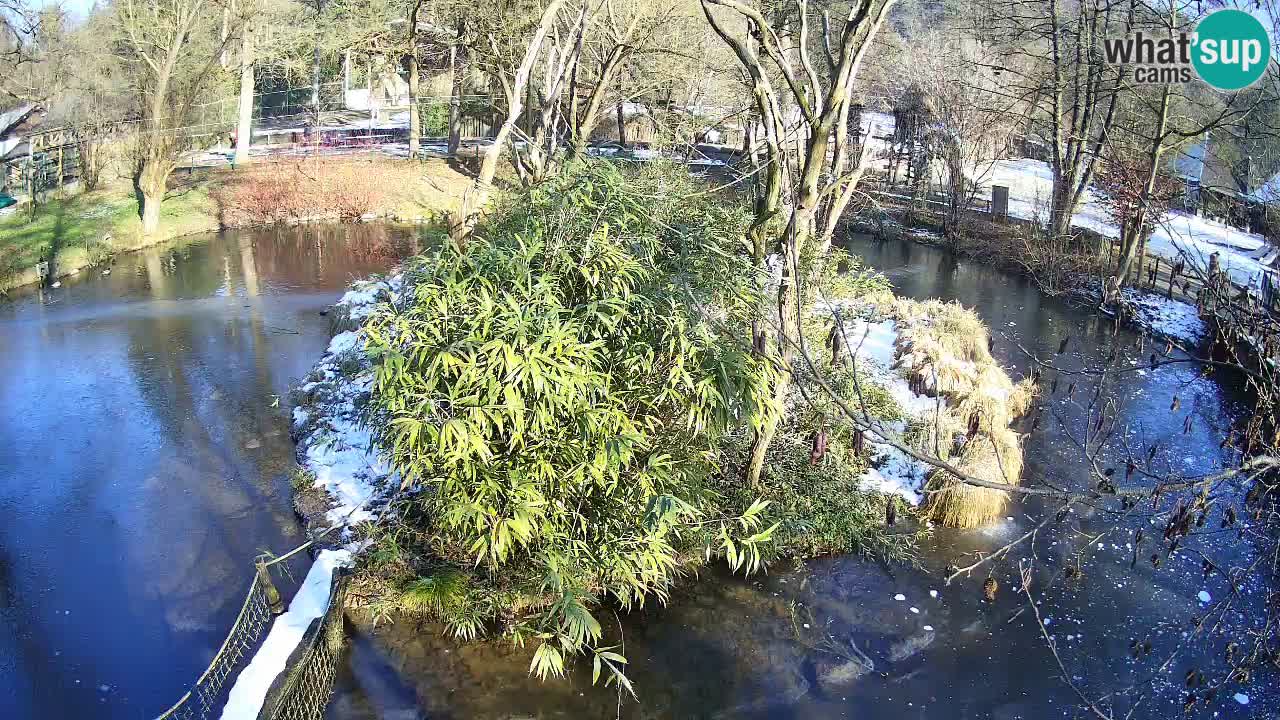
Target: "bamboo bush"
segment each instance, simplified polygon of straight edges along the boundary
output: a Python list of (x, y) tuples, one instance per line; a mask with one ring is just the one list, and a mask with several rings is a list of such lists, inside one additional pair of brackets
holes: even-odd
[(500, 622), (516, 641), (536, 644), (532, 671), (540, 676), (562, 674), (568, 657), (583, 652), (625, 685), (621, 656), (605, 644), (592, 608), (607, 599), (625, 608), (664, 599), (686, 566), (721, 555), (736, 569), (754, 570), (763, 562), (759, 548), (773, 533), (762, 521), (767, 502), (730, 511), (706, 485), (716, 469), (714, 447), (725, 432), (756, 426), (774, 412), (768, 396), (771, 367), (714, 327), (747, 327), (764, 302), (762, 286), (734, 252), (747, 218), (700, 195), (677, 173), (657, 167), (627, 179), (609, 165), (585, 164), (498, 207), (462, 251), (447, 243), (408, 266), (406, 303), (384, 302), (366, 323), (367, 350), (376, 362), (371, 425), (406, 487), (419, 489), (410, 504), (419, 552), (433, 564), (399, 589), (400, 607), (437, 616), (466, 638)]

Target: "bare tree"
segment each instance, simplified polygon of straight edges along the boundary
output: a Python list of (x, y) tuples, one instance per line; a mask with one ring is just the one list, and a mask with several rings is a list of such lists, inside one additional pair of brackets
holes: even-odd
[[(1110, 302), (1117, 301), (1121, 289), (1136, 264), (1141, 275), (1147, 239), (1173, 200), (1168, 181), (1168, 157), (1190, 143), (1205, 142), (1211, 137), (1229, 138), (1250, 125), (1252, 119), (1267, 103), (1276, 101), (1275, 87), (1280, 77), (1272, 64), (1258, 90), (1250, 93), (1218, 94), (1199, 84), (1166, 83), (1154, 86), (1125, 83), (1110, 142), (1115, 151), (1103, 155), (1115, 159), (1120, 166), (1112, 173), (1113, 177), (1129, 174), (1128, 182), (1106, 182), (1114, 196), (1110, 205), (1123, 211), (1116, 219), (1120, 224), (1120, 245), (1105, 284), (1105, 299)], [(1200, 16), (1182, 11), (1176, 3), (1158, 13), (1144, 8), (1137, 9), (1135, 24), (1158, 36), (1191, 33)]]
[[(480, 212), (487, 202), (492, 190), (492, 185), (502, 153), (524, 109), (530, 76), (545, 39), (551, 31), (565, 0), (551, 0), (542, 10), (537, 23), (528, 37), (517, 44), (518, 50), (504, 52), (502, 46), (506, 41), (500, 34), (510, 29), (504, 26), (494, 26), (478, 34), (490, 47), (493, 54), (481, 61), (482, 68), (501, 86), (506, 103), (506, 117), (496, 133), (491, 145), (485, 151), (478, 174), (464, 195), (461, 209), (449, 218), (449, 235), (458, 246), (465, 246)], [(518, 64), (510, 65), (509, 58), (518, 57)]]
[(224, 46), (238, 38), (243, 18), (233, 17), (231, 31), (224, 37), (219, 36), (225, 5), (217, 0), (124, 0), (113, 6), (113, 16), (118, 34), (114, 52), (126, 70), (132, 89), (138, 98), (141, 118), (137, 130), (134, 180), (143, 235), (156, 233), (168, 179), (191, 140), (190, 122), (193, 108), (218, 71)]
[(581, 59), (583, 40), (589, 25), (589, 6), (584, 3), (575, 12), (554, 25), (546, 56), (542, 64), (540, 81), (532, 86), (537, 95), (537, 106), (529, 108), (532, 113), (520, 148), (513, 151), (512, 162), (523, 184), (533, 184), (543, 181), (553, 170), (560, 152), (561, 128), (564, 122), (562, 94)]
[[(667, 79), (656, 61), (658, 57), (677, 51), (669, 40), (676, 35), (669, 35), (680, 16), (674, 3), (667, 0), (652, 3), (639, 0), (606, 0), (602, 13), (593, 14), (591, 25), (578, 42), (586, 48), (579, 47), (569, 83), (569, 109), (566, 113), (571, 150), (582, 153), (602, 118), (602, 113), (611, 92), (618, 96), (618, 108), (628, 95), (620, 91), (618, 79), (629, 60), (639, 54), (646, 57), (646, 72), (662, 83)], [(648, 88), (636, 87), (640, 92)]]
[[(825, 253), (865, 166), (851, 157), (849, 136), (850, 98), (858, 72), (894, 0), (857, 0), (847, 5), (824, 6), (798, 0), (767, 17), (765, 10), (736, 0), (701, 0), (704, 14), (715, 31), (732, 50), (749, 78), (760, 126), (761, 171), (768, 175), (756, 208), (756, 222), (751, 232), (754, 258), (763, 270), (769, 223), (787, 207), (785, 226), (776, 245), (783, 272), (777, 298), (778, 336), (774, 342), (781, 371), (773, 401), (780, 407), (790, 382), (789, 368), (794, 356), (791, 340), (797, 338), (796, 309), (802, 302), (796, 286), (807, 256)], [(748, 484), (756, 485), (780, 418), (775, 414), (756, 434), (747, 473)], [(768, 350), (763, 328), (756, 328), (752, 343), (761, 353)], [(787, 157), (787, 145), (798, 148), (794, 159)], [(838, 11), (843, 18), (833, 25), (831, 14)], [(781, 91), (771, 78), (781, 76)], [(825, 65), (813, 58), (820, 51)], [(818, 40), (812, 39), (817, 25)]]
[(449, 45), (450, 98), (448, 116), (448, 154), (455, 157), (461, 145), (461, 134), (462, 106), (466, 88), (466, 78), (469, 68), (469, 48), (466, 18), (460, 17), (454, 22), (455, 33)]
[(899, 62), (902, 72), (892, 80), (901, 86), (894, 91), (901, 96), (916, 91), (928, 107), (929, 125), (923, 134), (939, 161), (937, 173), (941, 184), (947, 191), (948, 204), (943, 229), (949, 235), (958, 231), (962, 213), (976, 198), (984, 182), (989, 179), (997, 161), (1006, 156), (1017, 125), (1016, 120), (1026, 109), (1001, 91), (999, 78), (994, 75), (995, 59), (990, 48), (979, 40), (958, 32), (956, 26), (922, 28), (911, 36)]
[(1102, 39), (1128, 33), (1139, 0), (1119, 4), (1110, 0), (1019, 0), (990, 2), (974, 15), (975, 34), (991, 38), (1003, 59), (999, 65), (1004, 90), (1012, 100), (1025, 105), (1028, 130), (1047, 145), (1052, 179), (1049, 225), (1050, 236), (1055, 239), (1068, 234), (1071, 218), (1090, 184), (1114, 118), (1123, 71), (1105, 63), (1102, 51)]

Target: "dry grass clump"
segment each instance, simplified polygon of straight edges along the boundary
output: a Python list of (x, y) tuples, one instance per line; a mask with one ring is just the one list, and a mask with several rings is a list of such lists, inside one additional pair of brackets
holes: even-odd
[[(936, 470), (930, 476), (926, 486), (927, 501), (925, 511), (928, 518), (949, 527), (970, 528), (985, 525), (1002, 516), (1008, 501), (1008, 492), (962, 483), (946, 471)], [(951, 463), (960, 471), (975, 478), (1012, 485), (1019, 483), (1022, 467), (1022, 455), (1018, 435), (1006, 427), (991, 433), (980, 433), (969, 438), (958, 456)]]
[(960, 398), (969, 394), (980, 379), (982, 368), (995, 363), (988, 350), (988, 331), (976, 314), (955, 303), (945, 303), (934, 300), (921, 302), (899, 299), (889, 309), (899, 324), (899, 361), (917, 389), (951, 398)]
[[(949, 406), (942, 412), (930, 412), (916, 430), (917, 449), (948, 458), (958, 436), (964, 440), (952, 462), (962, 473), (987, 481), (1016, 485), (1020, 481), (1022, 458), (1018, 436), (1008, 426), (1028, 409), (1035, 395), (1035, 384), (1029, 379), (1014, 383), (989, 352), (989, 332), (975, 313), (953, 302), (895, 300), (889, 310), (899, 325), (898, 360), (916, 391), (945, 397)], [(1002, 515), (1009, 496), (1003, 491), (966, 485), (946, 471), (936, 471), (930, 476), (925, 511), (930, 518), (949, 526), (974, 527), (989, 523)]]
[(967, 437), (966, 425), (951, 407), (945, 404), (940, 404), (926, 410), (909, 426), (905, 442), (917, 451), (946, 460), (950, 458), (957, 443), (957, 438)]

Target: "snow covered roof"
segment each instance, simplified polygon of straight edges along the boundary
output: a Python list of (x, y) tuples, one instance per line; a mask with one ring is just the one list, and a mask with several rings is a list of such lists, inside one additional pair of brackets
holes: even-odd
[(11, 132), (16, 126), (22, 122), (37, 109), (37, 105), (28, 103), (23, 105), (16, 106), (0, 113), (0, 138), (3, 138)]
[(1249, 192), (1249, 197), (1257, 202), (1266, 203), (1280, 202), (1280, 173), (1278, 173), (1262, 184)]
[(25, 141), (18, 138), (11, 138), (12, 142), (8, 139), (0, 141), (0, 161), (5, 161), (27, 156), (29, 152), (29, 144)]

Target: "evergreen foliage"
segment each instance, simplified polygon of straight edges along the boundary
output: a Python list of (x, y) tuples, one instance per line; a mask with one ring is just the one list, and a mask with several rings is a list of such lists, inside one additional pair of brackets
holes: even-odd
[[(764, 527), (765, 502), (752, 502), (740, 513), (726, 514), (707, 480), (717, 472), (717, 441), (728, 431), (758, 425), (774, 408), (768, 394), (771, 366), (723, 330), (736, 328), (740, 338), (764, 302), (763, 283), (748, 270), (737, 248), (748, 218), (699, 192), (685, 174), (658, 167), (625, 176), (611, 165), (584, 164), (500, 206), (461, 253), (446, 243), (408, 269), (409, 302), (382, 304), (367, 324), (368, 350), (378, 363), (371, 401), (376, 440), (387, 450), (405, 486), (420, 489), (412, 502), (427, 552), (452, 569), (415, 581), (402, 590), (402, 606), (443, 616), (462, 637), (480, 630), (461, 604), (474, 599), (472, 583), (522, 596), (514, 603), (529, 610), (506, 624), (516, 639), (538, 641), (532, 670), (542, 676), (562, 673), (566, 657), (590, 649), (596, 663), (621, 681), (622, 656), (601, 644), (601, 628), (590, 608), (606, 598), (628, 608), (666, 597), (684, 565), (722, 554), (735, 569), (755, 570), (773, 527)], [(492, 620), (508, 611), (490, 603)]]

